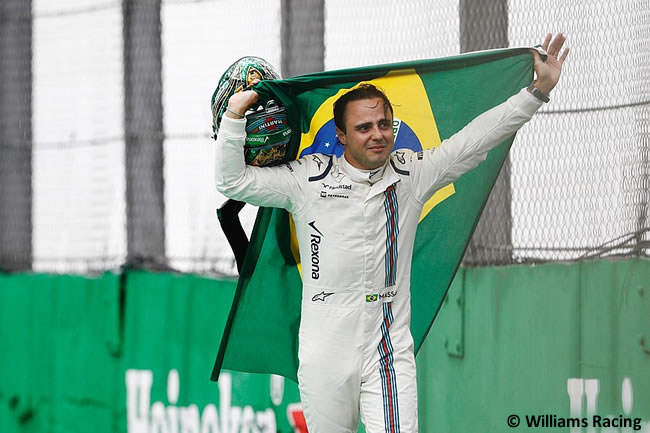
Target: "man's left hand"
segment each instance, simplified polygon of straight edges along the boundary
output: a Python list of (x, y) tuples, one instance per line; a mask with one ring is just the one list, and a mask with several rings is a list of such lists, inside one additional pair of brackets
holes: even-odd
[(548, 33), (541, 47), (549, 54), (544, 62), (537, 51), (532, 51), (534, 58), (534, 68), (537, 78), (535, 82), (535, 86), (546, 95), (549, 95), (550, 91), (554, 88), (559, 80), (563, 63), (566, 59), (569, 52), (569, 48), (567, 48), (561, 53), (566, 38), (562, 33), (558, 33), (554, 38)]

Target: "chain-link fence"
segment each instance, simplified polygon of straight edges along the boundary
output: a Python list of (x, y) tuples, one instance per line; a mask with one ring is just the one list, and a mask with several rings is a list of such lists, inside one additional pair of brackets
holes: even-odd
[(650, 3), (643, 1), (617, 2), (598, 1), (582, 2), (566, 2), (556, 0), (545, 3), (543, 8), (535, 8), (530, 2), (518, 1), (510, 4), (510, 39), (512, 45), (522, 45), (547, 31), (566, 31), (570, 36), (570, 46), (574, 47), (559, 86), (553, 93), (553, 103), (546, 105), (519, 137), (511, 155), (513, 166), (513, 240), (515, 257), (521, 260), (530, 259), (550, 260), (591, 258), (606, 255), (638, 255), (650, 252), (649, 233), (650, 163)]
[[(208, 102), (221, 71), (242, 55), (258, 55), (289, 72), (297, 70), (304, 45), (297, 49), (286, 29), (293, 20), (324, 20), (295, 28), (324, 29), (324, 51), (320, 53), (325, 70), (451, 55), (472, 49), (538, 44), (547, 32), (566, 32), (572, 52), (552, 99), (518, 135), (506, 169), (468, 251), (468, 265), (589, 258), (606, 255), (642, 255), (650, 252), (649, 215), (650, 179), (650, 4), (646, 1), (615, 2), (554, 0), (541, 4), (526, 0), (484, 2), (461, 0), (385, 2), (325, 0), (324, 14), (299, 12), (296, 0), (257, 0), (244, 3), (227, 0), (89, 1), (1, 0), (0, 5), (0, 203), (0, 268), (24, 269), (26, 263), (38, 271), (83, 272), (115, 268), (128, 261), (140, 260), (185, 271), (235, 273), (234, 260), (216, 219), (215, 210), (224, 199), (213, 188), (213, 149)], [(255, 208), (247, 205), (240, 215), (249, 234), (255, 217)], [(311, 8), (324, 2), (310, 0)]]
[(123, 115), (123, 67), (122, 14), (120, 1), (103, 2), (71, 1), (53, 2), (34, 0), (33, 5), (33, 143), (33, 248), (35, 269), (62, 272), (73, 270), (99, 269), (119, 266), (123, 260), (125, 241), (125, 181)]

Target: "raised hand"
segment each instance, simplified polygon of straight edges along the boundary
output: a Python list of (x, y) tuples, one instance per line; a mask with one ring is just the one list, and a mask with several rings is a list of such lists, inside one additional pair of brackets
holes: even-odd
[(569, 48), (564, 49), (561, 53), (566, 38), (562, 33), (558, 33), (554, 38), (548, 33), (541, 47), (549, 54), (544, 62), (537, 51), (533, 51), (534, 61), (534, 68), (537, 78), (535, 82), (535, 86), (544, 93), (548, 95), (558, 82), (561, 74), (562, 66), (567, 57), (569, 52)]
[[(253, 90), (243, 90), (232, 95), (229, 100), (227, 110), (224, 115), (233, 118), (244, 118), (245, 112), (257, 102), (259, 98), (258, 94)], [(252, 86), (260, 82), (259, 78), (252, 81)]]

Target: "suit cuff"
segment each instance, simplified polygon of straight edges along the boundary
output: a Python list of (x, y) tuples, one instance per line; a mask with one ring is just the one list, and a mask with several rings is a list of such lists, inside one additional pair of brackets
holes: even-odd
[(532, 117), (535, 112), (545, 103), (539, 99), (529, 92), (526, 87), (520, 90), (521, 91), (512, 97), (512, 101), (517, 108), (517, 110), (523, 113), (529, 117)]
[(246, 136), (245, 128), (246, 124), (246, 118), (236, 119), (228, 117), (224, 115), (221, 120), (218, 133), (219, 135), (223, 134), (231, 138), (241, 138)]

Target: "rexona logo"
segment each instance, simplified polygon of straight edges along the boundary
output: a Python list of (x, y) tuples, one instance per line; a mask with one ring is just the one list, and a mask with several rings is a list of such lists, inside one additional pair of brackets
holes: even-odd
[(266, 143), (269, 139), (269, 137), (267, 136), (261, 137), (257, 137), (251, 136), (253, 137), (247, 137), (247, 141), (250, 142), (257, 142)]
[(315, 231), (311, 233), (311, 263), (312, 279), (316, 280), (319, 279), (320, 265), (320, 258), (319, 253), (321, 240), (323, 235), (318, 229), (315, 225), (315, 221), (313, 221), (308, 224)]
[(168, 406), (160, 401), (150, 402), (151, 390), (153, 382), (153, 374), (151, 370), (139, 370), (131, 369), (126, 371), (127, 409), (127, 433), (273, 433), (277, 433), (275, 413), (271, 408), (256, 412), (251, 406), (240, 407), (231, 405), (232, 393), (232, 377), (226, 373), (222, 373), (218, 382), (220, 400), (218, 409), (214, 404), (207, 404), (200, 413), (198, 406), (191, 404), (185, 407), (176, 406), (179, 394), (179, 376), (177, 370), (173, 369), (169, 372), (167, 386), (167, 394)]

